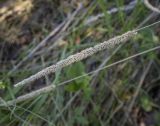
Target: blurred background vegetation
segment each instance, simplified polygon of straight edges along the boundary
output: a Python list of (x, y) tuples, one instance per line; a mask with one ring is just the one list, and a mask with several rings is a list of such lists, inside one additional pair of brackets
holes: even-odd
[[(110, 50), (106, 50), (87, 59), (60, 70), (55, 73), (38, 80), (26, 87), (21, 89), (13, 88), (14, 84), (52, 64), (70, 55), (120, 34), (122, 34), (127, 31), (142, 27), (160, 20), (160, 15), (146, 7), (142, 0), (64, 0), (1, 0), (0, 3), (0, 94), (1, 102), (13, 99), (21, 95), (41, 88), (47, 85), (53, 84), (57, 85), (65, 81), (113, 63), (143, 51), (150, 49), (159, 45), (160, 37), (160, 24), (141, 30), (135, 38), (120, 46)], [(160, 49), (137, 57), (95, 73), (73, 81), (57, 88), (53, 91), (49, 93), (43, 94), (35, 98), (7, 107), (0, 107), (0, 125), (3, 126), (160, 126)], [(160, 4), (159, 0), (149, 1), (157, 9)]]

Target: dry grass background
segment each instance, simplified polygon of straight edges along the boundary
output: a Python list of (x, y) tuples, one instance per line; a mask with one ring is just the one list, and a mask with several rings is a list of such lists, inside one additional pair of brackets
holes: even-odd
[[(159, 83), (160, 77), (159, 70), (160, 66), (159, 53), (159, 24), (153, 26), (140, 31), (136, 37), (113, 49), (104, 51), (82, 61), (62, 69), (57, 70), (55, 74), (48, 75), (33, 82), (29, 85), (25, 87), (14, 88), (13, 85), (47, 67), (79, 51), (97, 44), (101, 42), (130, 30), (142, 27), (160, 20), (159, 14), (153, 10), (148, 9), (142, 1), (130, 1), (126, 0), (108, 1), (103, 0), (93, 1), (77, 1), (73, 0), (69, 1), (39, 0), (34, 1), (30, 0), (26, 1), (20, 0), (8, 0), (0, 2), (0, 21), (1, 25), (0, 30), (0, 84), (1, 104), (9, 100), (13, 100), (17, 97), (53, 84), (58, 87), (48, 93), (43, 94), (29, 100), (24, 101), (20, 103), (7, 106), (0, 107), (0, 124), (3, 125), (54, 125), (58, 126), (65, 125), (71, 126), (90, 125), (101, 126), (109, 125), (113, 126), (122, 125), (131, 126), (131, 125), (144, 126), (148, 126), (152, 125), (159, 126), (160, 122), (160, 111), (159, 107), (160, 95), (160, 87)], [(59, 84), (82, 75), (85, 76), (61, 85)], [(160, 3), (158, 1), (149, 1), (157, 9)], [(116, 62), (126, 58), (131, 59), (111, 66)], [(101, 70), (97, 70), (107, 65), (111, 65), (107, 69)], [(98, 71), (91, 74), (86, 74), (94, 70)], [(149, 53), (142, 54), (146, 49)], [(131, 55), (135, 55), (134, 59)]]

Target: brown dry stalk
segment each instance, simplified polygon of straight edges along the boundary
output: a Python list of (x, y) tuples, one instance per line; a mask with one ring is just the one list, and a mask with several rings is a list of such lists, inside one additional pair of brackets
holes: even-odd
[(125, 42), (137, 34), (137, 32), (133, 30), (134, 31), (129, 31), (119, 36), (117, 36), (107, 41), (105, 41), (102, 43), (98, 44), (94, 46), (81, 51), (81, 52), (75, 54), (70, 56), (67, 58), (58, 62), (57, 63), (46, 68), (31, 76), (14, 85), (16, 87), (23, 86), (32, 82), (51, 73), (53, 73), (60, 69), (65, 67), (69, 65), (82, 60), (96, 53), (105, 49), (113, 48), (115, 46), (121, 43)]

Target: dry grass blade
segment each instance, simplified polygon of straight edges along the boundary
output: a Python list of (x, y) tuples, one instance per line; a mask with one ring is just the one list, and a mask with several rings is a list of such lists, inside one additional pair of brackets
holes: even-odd
[[(137, 1), (133, 1), (131, 2), (127, 5), (122, 7), (116, 8), (116, 7), (111, 9), (106, 12), (109, 14), (113, 14), (119, 11), (123, 11), (127, 12), (132, 10), (133, 8), (134, 10), (135, 5), (136, 7)], [(91, 16), (83, 22), (85, 23), (83, 24), (88, 25), (92, 23), (105, 16), (104, 13), (100, 13), (94, 16)]]
[(82, 4), (80, 4), (77, 9), (73, 12), (73, 15), (72, 13), (70, 17), (69, 17), (57, 26), (54, 30), (49, 33), (49, 35), (48, 35), (34, 48), (27, 56), (23, 58), (21, 62), (20, 62), (11, 70), (9, 74), (13, 73), (17, 68), (18, 68), (25, 62), (30, 58), (32, 57), (34, 53), (45, 45), (46, 45), (46, 43), (50, 40), (59, 32), (64, 32), (68, 27), (73, 20), (74, 18), (77, 14), (82, 8), (83, 7)]
[(144, 5), (145, 3), (146, 7), (152, 11), (159, 13), (160, 13), (160, 10), (158, 8), (154, 7), (150, 4), (148, 0), (144, 0)]
[(134, 31), (128, 31), (128, 32), (123, 34), (123, 35), (115, 37), (107, 41), (105, 41), (102, 43), (98, 44), (93, 47), (91, 47), (81, 51), (81, 52), (75, 54), (70, 56), (67, 58), (58, 62), (57, 63), (42, 70), (36, 74), (29, 77), (30, 78), (25, 79), (22, 81), (14, 85), (16, 87), (23, 86), (32, 82), (51, 73), (53, 73), (59, 69), (63, 68), (69, 65), (82, 60), (96, 53), (105, 49), (113, 48), (114, 46), (127, 41), (128, 40), (132, 37), (134, 37), (137, 33), (137, 32), (133, 30)]

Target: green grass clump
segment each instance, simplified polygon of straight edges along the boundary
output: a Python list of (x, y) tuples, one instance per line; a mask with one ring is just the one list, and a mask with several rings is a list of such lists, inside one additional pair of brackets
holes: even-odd
[[(139, 56), (133, 59), (116, 65), (98, 72), (94, 75), (89, 75), (60, 86), (53, 91), (23, 102), (7, 107), (0, 107), (0, 125), (13, 126), (19, 125), (26, 126), (30, 125), (67, 126), (85, 126), (89, 125), (96, 126), (102, 125), (103, 126), (132, 125), (136, 124), (143, 119), (145, 114), (156, 118), (155, 121), (159, 116), (159, 100), (155, 100), (159, 95), (159, 90), (153, 87), (158, 87), (159, 79), (159, 62), (158, 51), (156, 52), (151, 52), (147, 54)], [(36, 39), (28, 45), (24, 45), (20, 48), (21, 52), (16, 58), (14, 62), (11, 62), (2, 69), (6, 72), (0, 72), (0, 95), (2, 94), (0, 101), (4, 103), (17, 97), (18, 96), (43, 87), (52, 84), (58, 85), (65, 81), (87, 73), (96, 69), (101, 66), (102, 67), (143, 51), (147, 50), (158, 45), (160, 39), (157, 31), (158, 29), (158, 24), (156, 27), (144, 29), (138, 33), (138, 34), (135, 38), (116, 48), (99, 53), (83, 61), (59, 70), (54, 74), (45, 77), (24, 88), (13, 88), (12, 84), (29, 76), (52, 64), (86, 48), (113, 37), (114, 36), (119, 35), (129, 30), (132, 30), (142, 25), (143, 20), (147, 22), (143, 26), (156, 21), (155, 19), (145, 20), (150, 16), (150, 12), (145, 7), (142, 2), (138, 2), (132, 11), (120, 11), (113, 14), (109, 14), (105, 11), (115, 7), (120, 7), (127, 4), (124, 0), (111, 1), (107, 2), (103, 0), (99, 0), (97, 1), (90, 1), (76, 16), (65, 32), (60, 32), (55, 35), (54, 39), (49, 41), (46, 45), (35, 53), (31, 59), (27, 61), (19, 68), (11, 74), (9, 74), (12, 67), (26, 56), (30, 50), (34, 49), (38, 43)], [(132, 110), (127, 118), (127, 109), (130, 105), (146, 67), (151, 60), (153, 63), (149, 71), (143, 81), (143, 84), (135, 101)], [(86, 26), (83, 22), (89, 17), (100, 13), (104, 13), (104, 17), (102, 17), (96, 21)], [(65, 13), (61, 10), (61, 17), (66, 17)], [(50, 29), (45, 28), (45, 33), (50, 33)], [(154, 122), (154, 124), (158, 126), (158, 120)], [(57, 40), (61, 34), (64, 36)], [(44, 33), (44, 29), (38, 33)], [(148, 123), (143, 120), (143, 123)], [(73, 12), (75, 9), (73, 6)], [(56, 43), (58, 41), (62, 43)]]

